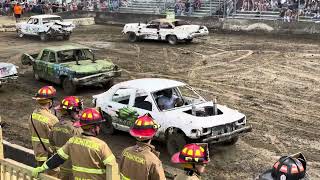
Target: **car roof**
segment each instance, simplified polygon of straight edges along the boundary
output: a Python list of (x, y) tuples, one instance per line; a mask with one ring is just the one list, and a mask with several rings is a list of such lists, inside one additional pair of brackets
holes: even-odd
[(175, 87), (179, 86), (183, 86), (186, 85), (185, 83), (173, 80), (158, 78), (141, 78), (143, 79), (138, 79), (122, 82), (116, 85), (120, 87), (120, 88), (123, 87), (136, 89), (140, 89), (144, 90), (148, 92), (153, 92), (161, 90)]
[(161, 22), (162, 23), (167, 22), (171, 23), (177, 21), (182, 21), (179, 19), (169, 19), (164, 18), (160, 19), (155, 19), (151, 21), (157, 22)]
[(79, 45), (63, 45), (61, 46), (53, 46), (44, 48), (44, 50), (55, 51), (55, 52), (68, 50), (83, 49), (91, 49), (85, 46)]
[(29, 17), (32, 18), (40, 18), (38, 19), (43, 18), (48, 18), (61, 17), (57, 15), (36, 15), (34, 16)]

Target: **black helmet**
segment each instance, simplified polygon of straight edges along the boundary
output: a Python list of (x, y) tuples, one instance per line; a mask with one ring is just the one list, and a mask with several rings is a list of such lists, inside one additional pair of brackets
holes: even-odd
[(275, 180), (299, 180), (305, 177), (306, 171), (306, 160), (304, 156), (300, 153), (295, 154), (290, 156), (283, 156), (274, 164), (271, 172), (272, 176)]
[(262, 174), (256, 179), (260, 180), (299, 180), (308, 179), (306, 175), (306, 160), (302, 153), (298, 153), (288, 156), (282, 156), (273, 166), (273, 167)]

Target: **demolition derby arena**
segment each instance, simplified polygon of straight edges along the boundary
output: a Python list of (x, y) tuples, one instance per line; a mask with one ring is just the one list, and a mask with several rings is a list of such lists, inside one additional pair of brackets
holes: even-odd
[[(247, 116), (247, 123), (253, 127), (252, 132), (245, 134), (234, 146), (217, 146), (210, 153), (211, 159), (203, 179), (252, 179), (271, 167), (280, 156), (301, 152), (305, 155), (308, 161), (307, 171), (312, 179), (320, 179), (320, 52), (319, 40), (308, 39), (301, 37), (296, 38), (285, 36), (281, 37), (211, 33), (208, 37), (201, 39), (196, 39), (190, 44), (183, 43), (173, 46), (165, 42), (146, 41), (134, 43), (129, 43), (121, 33), (122, 27), (93, 25), (77, 28), (68, 41), (54, 41), (42, 42), (35, 38), (29, 37), (18, 39), (15, 32), (0, 33), (0, 57), (2, 62), (8, 62), (19, 66), (19, 79), (17, 83), (9, 85), (0, 89), (0, 112), (3, 121), (8, 123), (4, 130), (4, 136), (7, 141), (31, 148), (31, 142), (27, 122), (28, 118), (35, 107), (35, 103), (31, 98), (38, 89), (48, 83), (34, 80), (31, 66), (23, 66), (20, 61), (20, 57), (24, 53), (38, 52), (47, 46), (60, 45), (67, 43), (73, 43), (88, 46), (94, 49), (97, 56), (110, 59), (123, 70), (121, 78), (117, 78), (115, 83), (137, 78), (154, 77), (174, 79), (188, 83), (209, 100), (217, 98), (218, 103), (238, 110)], [(123, 149), (134, 144), (135, 140), (127, 133), (118, 132), (114, 135), (100, 137), (107, 142), (115, 155), (119, 157)], [(85, 106), (92, 106), (92, 95), (107, 91), (99, 87), (89, 87), (80, 89), (77, 95), (85, 99)], [(164, 144), (154, 141), (155, 146), (161, 153), (160, 157), (166, 170), (174, 170), (179, 171), (177, 167), (172, 165)], [(65, 95), (61, 87), (56, 86), (60, 100)]]

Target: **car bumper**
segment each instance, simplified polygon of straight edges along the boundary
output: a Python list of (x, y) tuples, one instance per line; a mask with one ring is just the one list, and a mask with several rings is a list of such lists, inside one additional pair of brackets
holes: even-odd
[(201, 32), (196, 32), (189, 35), (187, 39), (192, 39), (197, 37), (208, 36), (209, 35), (209, 31), (199, 31)]
[(80, 78), (75, 78), (73, 79), (73, 83), (76, 85), (90, 85), (102, 83), (111, 80), (112, 78), (119, 77), (121, 74), (121, 70), (116, 70), (118, 71), (111, 71), (103, 73), (96, 74), (87, 76)]
[(17, 81), (18, 76), (16, 75), (11, 76), (2, 78), (0, 78), (0, 87), (5, 84), (12, 83), (16, 81)]
[(244, 133), (251, 132), (252, 130), (252, 126), (246, 126), (244, 127), (243, 127), (239, 129), (235, 130), (231, 132), (226, 133), (218, 135), (216, 135), (204, 138), (203, 140), (202, 138), (202, 142), (209, 143), (216, 143), (225, 141)]

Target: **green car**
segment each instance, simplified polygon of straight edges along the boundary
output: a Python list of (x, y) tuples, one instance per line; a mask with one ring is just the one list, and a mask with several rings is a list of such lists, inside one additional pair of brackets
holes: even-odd
[(44, 49), (39, 53), (37, 54), (23, 54), (21, 58), (22, 65), (33, 65), (34, 78), (37, 80), (43, 79), (57, 84), (61, 84), (64, 90), (67, 94), (71, 94), (76, 92), (77, 87), (82, 86), (86, 86), (100, 84), (107, 88), (111, 87), (113, 84), (113, 78), (121, 76), (121, 71), (118, 66), (114, 64), (110, 61), (105, 59), (96, 59), (94, 54), (90, 48), (84, 47), (76, 45), (66, 45), (62, 46), (49, 47)]

